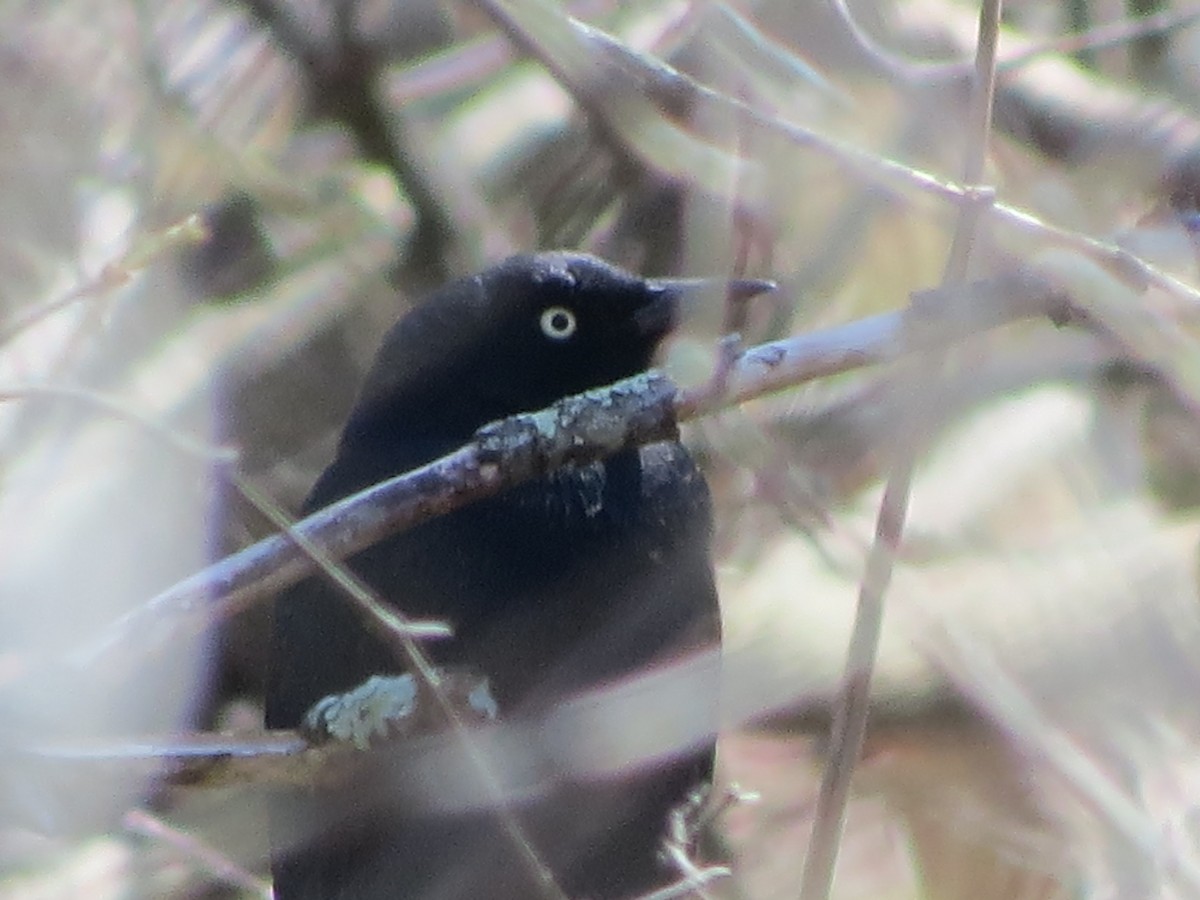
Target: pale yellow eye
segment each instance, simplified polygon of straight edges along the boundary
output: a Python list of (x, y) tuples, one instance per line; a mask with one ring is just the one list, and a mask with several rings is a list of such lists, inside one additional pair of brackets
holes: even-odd
[(564, 340), (572, 336), (577, 329), (577, 322), (575, 314), (568, 308), (561, 306), (550, 306), (543, 311), (540, 318), (540, 328), (548, 338), (558, 341)]

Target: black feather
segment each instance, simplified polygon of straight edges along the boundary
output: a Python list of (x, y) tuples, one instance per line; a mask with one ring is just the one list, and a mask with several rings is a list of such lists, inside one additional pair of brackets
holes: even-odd
[[(406, 615), (446, 620), (456, 637), (426, 647), (440, 666), (470, 665), (486, 674), (504, 717), (532, 716), (565, 697), (719, 641), (719, 617), (708, 549), (711, 515), (706, 484), (681, 444), (663, 443), (617, 454), (602, 463), (559, 471), (386, 540), (350, 559), (349, 566)], [(513, 258), (481, 274), (446, 286), (406, 316), (388, 334), (346, 427), (335, 459), (318, 481), (306, 505), (310, 511), (450, 451), (467, 441), (482, 424), (644, 371), (673, 322), (680, 292), (669, 282), (648, 281), (581, 254), (549, 253)], [(362, 797), (363, 817), (345, 814), (372, 785), (297, 794), (274, 805), (273, 835), (300, 830), (300, 841), (278, 839), (272, 862), (278, 900), (306, 898), (524, 898), (538, 893), (492, 813), (441, 814)], [(513, 811), (569, 897), (627, 897), (662, 885), (672, 878), (657, 856), (669, 811), (712, 773), (713, 743), (617, 779), (550, 785), (541, 796)], [(372, 674), (401, 671), (395, 656), (366, 630), (348, 603), (321, 579), (312, 578), (286, 593), (277, 603), (267, 702), (268, 727), (296, 727), (310, 706), (327, 694), (348, 690)], [(697, 685), (716, 708), (715, 685)]]

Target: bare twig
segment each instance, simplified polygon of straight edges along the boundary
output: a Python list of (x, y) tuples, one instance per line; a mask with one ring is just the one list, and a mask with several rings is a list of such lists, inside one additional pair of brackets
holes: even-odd
[(1193, 418), (1200, 420), (1200, 344), (1189, 330), (1177, 327), (1171, 320), (1134, 301), (1130, 289), (1090, 261), (1059, 252), (1050, 252), (1039, 256), (1036, 262), (1039, 270), (1077, 300), (1073, 301), (1078, 314), (1122, 352), (1122, 356), (1136, 361), (1157, 374), (1164, 385)]
[[(1191, 104), (1174, 102), (1163, 92), (1148, 92), (1087, 70), (1067, 58), (1045, 56), (1052, 44), (1028, 38), (1010, 27), (1005, 34), (1005, 44), (1013, 62), (998, 64), (1004, 74), (997, 92), (997, 126), (1012, 133), (1025, 147), (1077, 169), (1094, 164), (1098, 160), (1137, 160), (1137, 181), (1162, 196), (1191, 207), (1200, 189), (1200, 123)], [(930, 40), (966, 50), (974, 39), (973, 22), (965, 5), (928, 0), (906, 8), (906, 31), (917, 41)], [(1150, 18), (1107, 26), (1111, 36), (1130, 37)], [(1195, 16), (1196, 9), (1178, 9), (1178, 13)], [(1070, 52), (1072, 39), (1065, 39), (1063, 52)], [(994, 215), (1005, 219), (1007, 212), (999, 207)], [(1175, 24), (1159, 18), (1158, 25)]]
[(372, 630), (403, 655), (407, 652), (407, 640), (435, 640), (451, 637), (453, 633), (449, 625), (440, 621), (410, 619), (390, 605), (385, 603), (352, 572), (330, 557), (326, 551), (294, 528), (291, 520), (279, 507), (236, 472), (231, 480), (239, 493), (295, 544), (339, 590), (350, 601)]
[[(673, 436), (676, 423), (821, 377), (895, 360), (915, 351), (951, 342), (1018, 319), (1047, 315), (1062, 319), (1066, 307), (1058, 290), (1036, 275), (1019, 274), (979, 283), (959, 293), (953, 306), (922, 299), (909, 310), (872, 317), (848, 325), (753, 347), (738, 358), (719, 398), (704, 389), (678, 391), (666, 376), (654, 372), (563, 401), (542, 412), (515, 417), (482, 430), (475, 441), (453, 453), (338, 502), (296, 524), (295, 530), (339, 560), (367, 547), (387, 535), (498, 492), (566, 462), (599, 459), (621, 448)], [(314, 571), (312, 562), (286, 535), (274, 535), (195, 574), (123, 616), (70, 654), (67, 663), (87, 667), (112, 650), (125, 654), (134, 635), (138, 646), (148, 650), (174, 636), (181, 626), (200, 628), (294, 583)], [(929, 306), (946, 310), (934, 315)]]
[(128, 283), (134, 273), (146, 267), (159, 256), (177, 247), (202, 242), (208, 236), (201, 218), (198, 214), (193, 214), (160, 231), (146, 234), (129, 250), (119, 258), (105, 265), (93, 279), (70, 290), (65, 295), (41, 305), (31, 307), (0, 323), (0, 347), (30, 327), (75, 303), (99, 297)]
[(567, 900), (550, 869), (543, 861), (504, 797), (504, 789), (484, 751), (475, 739), (463, 716), (443, 687), (441, 675), (419, 644), (419, 640), (443, 638), (451, 635), (450, 627), (441, 622), (411, 620), (393, 607), (384, 603), (349, 570), (327, 555), (325, 551), (294, 528), (286, 515), (242, 478), (235, 476), (234, 482), (239, 491), (291, 539), (320, 569), (351, 602), (368, 623), (393, 649), (406, 668), (420, 680), (453, 733), (460, 741), (487, 794), (494, 802), (494, 813), (504, 833), (513, 845), (521, 862), (528, 870), (541, 895), (549, 900)]
[[(573, 781), (612, 778), (644, 766), (646, 761), (674, 755), (711, 737), (716, 727), (734, 727), (769, 711), (799, 690), (807, 696), (817, 691), (815, 684), (806, 690), (793, 683), (770, 691), (754, 688), (716, 724), (708, 714), (682, 715), (700, 684), (711, 684), (731, 657), (716, 650), (704, 650), (561, 701), (539, 715), (469, 724), (470, 739), (485, 755), (500, 790), (493, 793), (453, 732), (413, 735), (388, 748), (389, 765), (395, 769), (395, 784), (415, 783), (421, 787), (409, 801), (411, 809), (453, 814), (479, 810), (483, 804), (525, 803), (545, 793), (547, 781), (559, 776)], [(202, 780), (208, 785), (265, 784), (311, 784), (341, 746), (336, 742), (311, 742), (294, 730), (229, 734), (202, 733), (61, 739), (20, 747), (20, 751), (47, 761), (70, 763), (130, 763), (169, 760), (172, 764), (167, 779), (190, 784)], [(654, 730), (624, 729), (633, 708), (644, 712), (659, 724)], [(536, 756), (547, 741), (538, 731), (544, 727), (554, 744), (549, 758)], [(594, 734), (607, 734), (603, 758), (594, 753)], [(352, 749), (347, 755), (349, 763), (363, 755)]]
[(684, 875), (681, 879), (661, 889), (637, 898), (637, 900), (677, 900), (684, 897), (695, 896), (706, 898), (712, 896), (704, 889), (713, 882), (732, 875), (732, 870), (725, 866), (717, 865), (701, 867), (696, 866), (678, 846), (670, 846), (667, 851), (670, 861)]
[(230, 448), (207, 444), (182, 432), (162, 421), (141, 412), (120, 398), (78, 386), (46, 384), (18, 384), (6, 386), (0, 385), (0, 402), (40, 400), (69, 401), (88, 407), (97, 413), (121, 419), (137, 425), (147, 433), (179, 452), (209, 462), (233, 462), (237, 457), (236, 451)]
[[(585, 94), (599, 119), (621, 126), (620, 138), (649, 164), (718, 195), (732, 183), (729, 174), (740, 162), (700, 141), (669, 121), (672, 109), (691, 109), (699, 119), (707, 109), (717, 118), (732, 116), (826, 157), (859, 178), (873, 185), (918, 191), (957, 205), (978, 201), (977, 187), (955, 184), (786, 120), (706, 85), (657, 58), (634, 51), (603, 32), (576, 21), (545, 0), (486, 0), (487, 7), (506, 17), (507, 27), (565, 84), (579, 84), (589, 78), (612, 86), (603, 97), (596, 91)], [(1097, 261), (1138, 291), (1152, 284), (1189, 309), (1200, 307), (1200, 292), (1124, 249), (1070, 229), (1052, 226), (1028, 212), (992, 201), (981, 213), (988, 222), (1034, 237), (1045, 245), (1070, 249)], [(613, 104), (628, 101), (616, 115), (601, 104)], [(674, 157), (663, 158), (661, 146), (670, 146)], [(641, 133), (630, 133), (634, 125), (645, 128)]]
[[(801, 900), (825, 900), (829, 897), (848, 804), (853, 773), (862, 751), (870, 706), (870, 692), (884, 615), (884, 598), (890, 584), (904, 528), (919, 449), (937, 414), (937, 395), (947, 351), (939, 349), (918, 357), (911, 372), (899, 381), (912, 398), (910, 426), (895, 449), (876, 524), (875, 539), (867, 558), (831, 732), (829, 759), (820, 786), (800, 889)], [(987, 0), (981, 5), (976, 62), (976, 77), (964, 175), (965, 184), (977, 184), (983, 176), (990, 133), (1001, 0)], [(943, 279), (943, 287), (950, 292), (965, 282), (971, 254), (986, 208), (995, 200), (991, 191), (979, 194), (978, 201), (963, 203)]]
[[(459, 41), (442, 51), (433, 53), (414, 62), (387, 78), (386, 97), (396, 107), (439, 96), (448, 92), (462, 90), (484, 82), (512, 62), (517, 53), (512, 41), (499, 32), (466, 41)], [(578, 0), (567, 5), (573, 17), (586, 18), (613, 11), (614, 0)]]
[[(998, 72), (1003, 73), (1017, 69), (1042, 56), (1054, 54), (1066, 55), (1085, 50), (1097, 50), (1121, 45), (1141, 38), (1165, 34), (1192, 25), (1200, 16), (1200, 9), (1185, 6), (1181, 8), (1167, 9), (1147, 15), (1097, 25), (1081, 32), (1047, 40), (1033, 42), (1017, 51), (1003, 54), (997, 65)], [(965, 71), (967, 64), (960, 64)]]
[(263, 879), (255, 876), (206, 843), (192, 835), (171, 826), (160, 818), (145, 811), (135, 809), (127, 812), (123, 818), (124, 827), (133, 832), (170, 846), (220, 881), (268, 900), (272, 897), (271, 885)]

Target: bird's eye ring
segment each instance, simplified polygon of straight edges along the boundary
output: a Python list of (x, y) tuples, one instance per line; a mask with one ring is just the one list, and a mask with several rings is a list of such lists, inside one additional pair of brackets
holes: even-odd
[(547, 308), (542, 312), (539, 322), (542, 331), (545, 336), (553, 340), (560, 341), (571, 337), (577, 329), (577, 320), (573, 311), (563, 306), (552, 306)]

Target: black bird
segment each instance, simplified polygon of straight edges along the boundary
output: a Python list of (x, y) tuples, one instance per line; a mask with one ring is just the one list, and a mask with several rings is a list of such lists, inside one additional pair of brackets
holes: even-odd
[[(719, 617), (709, 553), (711, 514), (706, 483), (681, 444), (665, 442), (619, 453), (598, 464), (563, 469), (392, 537), (350, 559), (349, 568), (406, 615), (448, 621), (455, 637), (425, 645), (439, 666), (468, 665), (486, 675), (503, 717), (519, 716), (678, 655), (720, 643)], [(643, 279), (586, 254), (558, 252), (513, 257), (482, 273), (447, 285), (406, 315), (387, 335), (344, 430), (335, 459), (316, 483), (304, 510), (311, 511), (458, 448), (486, 423), (640, 373), (675, 323), (680, 302), (705, 282)], [(332, 811), (353, 799), (325, 789), (273, 806), (273, 870), (277, 900), (308, 898), (526, 898), (540, 895), (492, 814), (439, 814), (378, 803), (357, 821)], [(715, 744), (710, 742), (653, 768), (596, 786), (556, 785), (544, 798), (513, 810), (537, 852), (569, 898), (616, 898), (651, 890), (673, 879), (658, 855), (669, 812), (712, 773)], [(310, 578), (281, 597), (276, 606), (265, 719), (270, 728), (296, 728), (311, 705), (326, 695), (351, 689), (372, 674), (400, 672), (401, 664), (324, 579)], [(723, 287), (745, 297), (770, 289), (768, 282), (715, 283), (714, 301)], [(302, 819), (301, 838), (280, 840), (286, 824), (280, 818)]]

